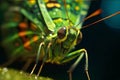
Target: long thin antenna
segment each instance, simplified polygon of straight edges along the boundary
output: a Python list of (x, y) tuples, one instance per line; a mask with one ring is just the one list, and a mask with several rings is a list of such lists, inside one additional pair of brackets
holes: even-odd
[(84, 21), (88, 20), (88, 19), (96, 16), (100, 14), (102, 11), (103, 10), (99, 9), (97, 10), (91, 14), (87, 17), (82, 20)]
[(104, 20), (108, 19), (116, 15), (120, 14), (120, 11), (117, 12), (112, 14), (108, 16), (98, 20), (94, 22), (89, 24), (82, 27), (82, 29), (90, 26), (100, 22)]
[(102, 11), (103, 10), (99, 9), (97, 10), (85, 18), (81, 21), (80, 22), (80, 23), (75, 26), (79, 26), (77, 25), (81, 24), (81, 22), (83, 22), (89, 19), (90, 18), (94, 17), (100, 14)]

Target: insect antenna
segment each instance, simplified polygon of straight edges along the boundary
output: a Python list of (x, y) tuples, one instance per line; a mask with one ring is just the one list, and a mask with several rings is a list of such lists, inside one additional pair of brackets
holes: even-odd
[(83, 26), (82, 29), (85, 28), (89, 27), (89, 26), (93, 25), (102, 21), (110, 18), (116, 15), (120, 14), (120, 11), (117, 12), (112, 14), (103, 18), (96, 21), (87, 25)]
[(100, 14), (102, 11), (103, 10), (99, 9), (97, 10), (85, 18), (81, 21), (80, 20), (80, 24), (79, 22), (76, 26), (78, 26), (83, 22), (89, 19), (90, 18), (91, 18)]

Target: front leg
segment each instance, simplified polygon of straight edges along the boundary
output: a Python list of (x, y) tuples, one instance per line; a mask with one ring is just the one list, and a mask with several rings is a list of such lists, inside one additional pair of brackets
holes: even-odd
[(67, 54), (63, 60), (62, 59), (62, 63), (68, 62), (69, 61), (77, 57), (79, 57), (77, 59), (73, 64), (68, 71), (69, 75), (69, 80), (72, 80), (72, 73), (73, 71), (81, 60), (84, 56), (85, 54), (85, 60), (86, 58), (85, 65), (85, 70), (88, 80), (90, 80), (89, 74), (88, 71), (88, 55), (86, 50), (85, 49), (82, 49), (75, 51)]

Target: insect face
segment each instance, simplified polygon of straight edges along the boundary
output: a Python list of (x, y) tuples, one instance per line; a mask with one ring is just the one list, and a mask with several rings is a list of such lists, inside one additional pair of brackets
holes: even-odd
[[(60, 29), (59, 30), (57, 34), (58, 36), (58, 42), (63, 42), (64, 48), (70, 48), (70, 45), (72, 47), (76, 45), (76, 44), (80, 43), (80, 42), (82, 39), (82, 35), (80, 31), (73, 27), (67, 27), (69, 28), (65, 27), (63, 27)], [(72, 43), (72, 46), (71, 45)]]
[[(31, 71), (30, 75), (33, 74), (34, 71), (39, 61), (42, 60), (42, 64), (38, 72), (37, 76), (39, 76), (40, 73), (44, 64), (47, 62), (61, 64), (69, 62), (74, 59), (77, 58), (77, 60), (73, 64), (68, 71), (69, 73), (69, 80), (72, 80), (72, 77), (70, 76), (75, 68), (81, 60), (85, 54), (86, 61), (85, 64), (86, 73), (88, 70), (88, 61), (87, 52), (85, 49), (81, 49), (71, 52), (71, 51), (82, 39), (82, 35), (80, 31), (80, 30), (82, 27), (82, 22), (87, 13), (87, 9), (88, 11), (90, 1), (78, 0), (32, 0), (34, 1), (29, 0), (25, 0), (19, 3), (22, 5), (17, 5), (13, 7), (12, 8), (13, 11), (9, 11), (6, 13), (13, 13), (14, 10), (21, 16), (18, 20), (18, 22), (14, 21), (14, 16), (11, 22), (11, 18), (10, 20), (4, 24), (3, 23), (4, 29), (3, 27), (4, 32), (8, 32), (7, 35), (9, 36), (9, 33), (11, 33), (10, 37), (5, 37), (7, 36), (6, 35), (2, 35), (6, 38), (5, 39), (3, 42), (3, 45), (7, 47), (8, 55), (10, 55), (10, 59), (13, 57), (17, 58), (22, 57), (27, 63), (29, 68), (30, 62), (31, 64), (34, 58), (35, 60), (36, 58), (36, 62), (32, 70)], [(17, 43), (17, 47), (13, 44), (11, 43), (15, 42)], [(15, 30), (12, 31), (10, 30), (14, 28)], [(28, 58), (24, 55), (29, 55)], [(7, 45), (9, 44), (11, 47), (11, 48)], [(25, 22), (24, 24), (20, 22)], [(23, 25), (26, 23), (28, 25)], [(32, 25), (30, 24), (34, 24), (34, 26)], [(22, 28), (25, 27), (25, 29)], [(34, 9), (32, 8), (35, 7)], [(37, 16), (36, 14), (37, 12)]]

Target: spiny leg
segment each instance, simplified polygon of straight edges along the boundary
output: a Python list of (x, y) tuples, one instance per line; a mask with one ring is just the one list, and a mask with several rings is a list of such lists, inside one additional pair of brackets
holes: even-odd
[(69, 53), (68, 54), (64, 59), (62, 62), (64, 63), (69, 61), (77, 57), (78, 56), (79, 56), (72, 66), (70, 68), (68, 71), (69, 75), (69, 80), (72, 80), (72, 73), (73, 71), (81, 60), (84, 56), (85, 54), (85, 60), (86, 58), (85, 65), (85, 70), (88, 80), (90, 80), (89, 74), (88, 71), (88, 55), (86, 50), (85, 49), (82, 49)]

